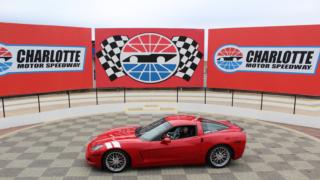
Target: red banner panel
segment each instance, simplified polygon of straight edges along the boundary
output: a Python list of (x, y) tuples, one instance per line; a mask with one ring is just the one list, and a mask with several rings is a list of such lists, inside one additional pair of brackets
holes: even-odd
[(204, 30), (196, 29), (123, 29), (96, 29), (95, 33), (96, 47), (96, 79), (97, 87), (116, 87), (139, 88), (160, 88), (183, 87), (203, 87), (203, 60), (204, 38)]
[(0, 91), (0, 96), (9, 96), (23, 94), (31, 94), (58, 91), (78, 89), (92, 88), (92, 57), (91, 34), (91, 28), (85, 28), (65, 27), (57, 26), (31, 25), (4, 23), (0, 23), (0, 82), (1, 86)]
[(236, 89), (240, 90), (261, 91), (279, 93), (308, 95), (315, 96), (320, 96), (320, 70), (318, 66), (320, 54), (320, 25), (308, 25), (306, 26), (292, 26), (270, 27), (242, 28), (218, 29), (213, 29), (209, 30), (208, 65), (207, 86), (211, 88)]

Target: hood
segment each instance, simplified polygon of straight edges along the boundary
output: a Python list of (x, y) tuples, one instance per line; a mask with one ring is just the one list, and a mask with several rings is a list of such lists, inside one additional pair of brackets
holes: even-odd
[(97, 142), (97, 141), (101, 142), (102, 141), (108, 141), (124, 139), (129, 139), (136, 138), (135, 131), (138, 126), (127, 126), (129, 127), (125, 127), (115, 128), (105, 132), (97, 136), (97, 137), (93, 140)]

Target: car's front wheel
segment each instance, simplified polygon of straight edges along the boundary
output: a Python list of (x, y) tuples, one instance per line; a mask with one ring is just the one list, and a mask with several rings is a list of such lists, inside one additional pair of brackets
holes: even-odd
[(111, 172), (116, 173), (121, 172), (127, 168), (129, 164), (129, 159), (128, 155), (124, 152), (120, 150), (111, 150), (106, 153), (103, 158), (103, 167), (107, 170)]
[(207, 157), (207, 161), (209, 165), (216, 168), (220, 168), (224, 167), (230, 162), (231, 158), (231, 154), (232, 154), (231, 150), (228, 146), (222, 145), (218, 145), (210, 150)]

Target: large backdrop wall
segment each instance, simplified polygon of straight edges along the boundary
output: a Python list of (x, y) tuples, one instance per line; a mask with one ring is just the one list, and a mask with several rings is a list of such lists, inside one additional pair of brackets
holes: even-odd
[(165, 88), (188, 87), (201, 87), (255, 91), (314, 96), (320, 96), (320, 71), (318, 65), (320, 54), (320, 25), (242, 28), (214, 29), (209, 30), (208, 46), (207, 81), (204, 85), (204, 29), (138, 28), (103, 28), (95, 29), (95, 66), (93, 67), (92, 58), (91, 29), (87, 28), (0, 23), (0, 96), (10, 96), (92, 88), (94, 83), (93, 72), (95, 72), (96, 88)]

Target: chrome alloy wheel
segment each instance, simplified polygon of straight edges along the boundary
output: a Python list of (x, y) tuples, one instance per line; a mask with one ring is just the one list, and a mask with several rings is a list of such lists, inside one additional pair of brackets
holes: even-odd
[(230, 151), (227, 147), (223, 146), (219, 146), (213, 149), (212, 150), (210, 154), (210, 162), (213, 166), (218, 167), (223, 167), (229, 163), (231, 156)]
[(113, 172), (119, 172), (123, 170), (127, 165), (127, 161), (126, 157), (124, 153), (117, 151), (112, 152), (108, 153), (106, 157), (105, 164), (108, 169)]

